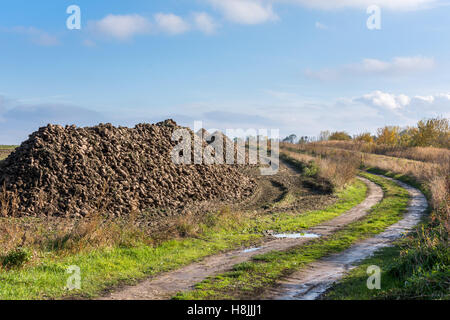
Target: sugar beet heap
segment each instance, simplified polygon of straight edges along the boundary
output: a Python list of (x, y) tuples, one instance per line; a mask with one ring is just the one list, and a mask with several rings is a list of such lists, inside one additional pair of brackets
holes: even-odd
[(0, 163), (0, 185), (2, 189), (3, 207), (7, 201), (8, 210), (2, 209), (10, 214), (32, 216), (40, 216), (44, 215), (78, 217), (87, 215), (100, 209), (115, 216), (121, 216), (135, 210), (142, 212), (154, 209), (182, 209), (185, 205), (196, 201), (241, 199), (252, 194), (256, 182), (241, 172), (238, 167), (230, 165), (177, 165), (172, 162), (170, 152), (176, 143), (171, 140), (173, 130), (180, 128), (173, 120), (167, 120), (156, 124), (138, 124), (134, 128), (116, 127), (109, 124), (101, 124), (94, 127), (80, 128), (69, 126), (48, 125), (31, 134), (29, 138), (6, 159)]

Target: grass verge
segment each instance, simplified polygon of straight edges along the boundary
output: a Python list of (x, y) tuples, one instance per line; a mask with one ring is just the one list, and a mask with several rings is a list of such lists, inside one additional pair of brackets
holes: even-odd
[[(356, 181), (348, 187), (337, 194), (338, 200), (335, 204), (323, 210), (313, 211), (297, 215), (285, 213), (252, 217), (242, 214), (227, 213), (211, 214), (210, 218), (197, 227), (201, 230), (198, 236), (181, 239), (173, 239), (154, 246), (142, 244), (116, 246), (109, 248), (84, 251), (75, 254), (64, 252), (45, 251), (33, 252), (40, 256), (36, 263), (27, 263), (24, 267), (0, 269), (0, 299), (54, 299), (71, 296), (93, 297), (100, 294), (106, 289), (121, 284), (131, 284), (140, 279), (155, 275), (161, 272), (172, 270), (216, 253), (252, 243), (261, 241), (263, 237), (262, 231), (271, 229), (282, 232), (297, 231), (312, 227), (320, 223), (338, 216), (364, 200), (367, 192), (367, 186), (360, 181)], [(81, 271), (81, 289), (68, 292), (65, 287), (70, 274), (65, 273), (69, 266), (78, 266)], [(8, 255), (0, 257), (3, 262)]]
[(273, 286), (277, 280), (291, 273), (324, 256), (345, 250), (358, 241), (368, 238), (383, 231), (389, 226), (400, 220), (407, 207), (409, 199), (409, 193), (392, 181), (366, 173), (362, 173), (363, 176), (380, 185), (385, 193), (384, 199), (380, 203), (373, 207), (370, 213), (364, 218), (345, 227), (331, 236), (315, 240), (306, 245), (282, 252), (276, 251), (254, 257), (251, 261), (242, 263), (234, 266), (233, 270), (214, 277), (210, 277), (197, 285), (193, 291), (177, 294), (173, 299), (203, 300), (208, 299), (239, 299), (254, 298), (261, 295), (267, 287)]
[[(364, 260), (338, 283), (331, 287), (322, 298), (328, 300), (361, 300), (384, 299), (443, 299), (450, 300), (449, 288), (448, 257), (447, 260), (447, 268), (443, 265), (433, 270), (424, 270), (420, 274), (410, 275), (409, 277), (401, 276), (397, 273), (393, 272), (399, 264), (399, 260), (402, 250), (402, 245), (396, 245), (392, 247), (383, 248), (375, 252), (374, 255)], [(367, 268), (373, 265), (380, 267), (381, 271), (381, 290), (369, 290), (366, 283), (368, 279)]]
[[(334, 300), (350, 299), (355, 300), (380, 299), (450, 299), (450, 254), (447, 239), (443, 239), (443, 232), (439, 231), (439, 224), (433, 223), (432, 219), (426, 219), (417, 229), (406, 238), (396, 242), (395, 246), (378, 250), (373, 257), (367, 258), (338, 283), (328, 290), (323, 298)], [(419, 182), (411, 176), (395, 173), (377, 168), (369, 168), (368, 171), (378, 174), (382, 174), (397, 179), (420, 189), (430, 201), (431, 193), (427, 184)], [(366, 271), (369, 265), (378, 265), (381, 269), (381, 290), (369, 290), (366, 285), (367, 276)]]

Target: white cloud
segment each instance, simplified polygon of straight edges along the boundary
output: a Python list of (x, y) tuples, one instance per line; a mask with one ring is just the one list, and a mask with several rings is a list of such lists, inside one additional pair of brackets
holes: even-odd
[(435, 62), (433, 58), (418, 56), (411, 57), (396, 57), (389, 61), (385, 61), (374, 59), (363, 59), (361, 62), (347, 65), (334, 69), (324, 69), (317, 71), (306, 70), (305, 72), (306, 76), (322, 80), (333, 80), (350, 75), (353, 76), (357, 75), (362, 76), (373, 75), (394, 77), (399, 76), (404, 76), (409, 74), (430, 71), (435, 67)]
[(329, 10), (345, 8), (358, 8), (363, 9), (368, 7), (371, 5), (379, 5), (382, 9), (385, 8), (391, 10), (417, 10), (432, 7), (438, 4), (441, 1), (435, 0), (273, 0), (274, 2), (283, 3), (290, 3), (297, 4), (308, 7), (318, 9), (325, 10)]
[(140, 34), (144, 34), (149, 32), (151, 28), (151, 23), (144, 17), (137, 14), (123, 15), (115, 15), (111, 14), (98, 21), (91, 23), (91, 27), (97, 32), (108, 36), (122, 40), (126, 40), (131, 38), (136, 35)]
[(375, 73), (385, 72), (391, 68), (392, 64), (391, 63), (375, 59), (364, 59), (361, 63), (350, 65), (345, 68), (355, 71), (353, 72)]
[(218, 26), (215, 22), (213, 18), (208, 14), (203, 12), (199, 13), (194, 13), (193, 15), (196, 28), (206, 34), (213, 34), (215, 33)]
[(437, 95), (436, 98), (442, 99), (445, 100), (449, 100), (450, 102), (450, 93), (441, 93)]
[(328, 29), (328, 26), (319, 22), (317, 22), (316, 21), (315, 26), (317, 29), (326, 30)]
[(222, 12), (226, 19), (235, 23), (252, 25), (264, 23), (270, 21), (278, 20), (278, 16), (273, 11), (272, 5), (269, 1), (259, 0), (208, 0), (213, 6)]
[(399, 57), (395, 58), (391, 64), (392, 68), (393, 69), (402, 71), (417, 70), (421, 71), (433, 69), (435, 65), (434, 59), (420, 56), (415, 56), (417, 57)]
[(405, 95), (401, 94), (396, 97), (397, 101), (400, 106), (400, 108), (404, 107), (410, 104), (411, 102), (411, 98)]
[(171, 13), (167, 14), (161, 13), (155, 14), (155, 20), (159, 30), (173, 35), (179, 34), (187, 32), (190, 28), (189, 24), (185, 22), (182, 18), (176, 15)]
[(442, 93), (424, 96), (417, 95), (412, 97), (402, 94), (397, 95), (380, 91), (376, 91), (351, 100), (354, 103), (361, 103), (367, 106), (375, 108), (382, 116), (388, 119), (393, 119), (391, 123), (395, 123), (395, 120), (399, 121), (403, 119), (410, 119), (412, 123), (421, 119), (426, 118), (443, 116), (449, 118), (450, 116), (450, 94), (446, 93)]
[(360, 63), (349, 65), (344, 67), (345, 71), (351, 71), (355, 73), (370, 74), (383, 74), (400, 75), (415, 72), (422, 72), (432, 70), (435, 66), (435, 62), (433, 58), (424, 57), (420, 56), (414, 56), (412, 57), (396, 57), (389, 61), (385, 61), (374, 59), (365, 59)]
[(402, 94), (398, 95), (387, 93), (380, 91), (375, 91), (375, 92), (367, 94), (356, 100), (360, 101), (372, 106), (379, 107), (387, 109), (392, 110), (400, 109), (410, 104), (412, 100), (407, 96)]
[(32, 42), (38, 45), (45, 46), (55, 46), (59, 44), (59, 40), (54, 36), (51, 35), (46, 32), (41, 30), (34, 27), (28, 27), (18, 26), (10, 29), (6, 29), (6, 31), (29, 36)]
[(420, 101), (422, 101), (428, 103), (433, 103), (435, 101), (435, 97), (431, 95), (429, 96), (415, 96), (414, 98)]

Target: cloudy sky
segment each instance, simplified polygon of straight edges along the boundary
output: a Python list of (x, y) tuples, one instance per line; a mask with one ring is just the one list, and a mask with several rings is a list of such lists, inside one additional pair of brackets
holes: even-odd
[[(205, 128), (280, 128), (281, 134), (316, 135), (322, 130), (346, 130), (351, 133), (375, 130), (382, 125), (410, 125), (423, 118), (437, 116), (450, 117), (450, 7), (447, 0), (148, 0), (114, 0), (40, 1), (17, 0), (2, 2), (0, 13), (0, 144), (18, 144), (37, 128), (48, 123), (91, 125), (102, 122), (131, 126), (140, 122), (151, 122), (172, 118), (184, 125), (193, 126), (194, 120), (203, 121)], [(66, 8), (75, 4), (81, 8), (81, 30), (68, 30)], [(367, 8), (375, 3), (381, 8), (381, 30), (369, 30)]]

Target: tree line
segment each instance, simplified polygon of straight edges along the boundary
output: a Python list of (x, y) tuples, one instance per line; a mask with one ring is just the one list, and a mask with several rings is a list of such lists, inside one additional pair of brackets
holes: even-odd
[(377, 130), (376, 134), (365, 132), (351, 136), (347, 131), (322, 131), (318, 137), (311, 137), (303, 136), (299, 138), (293, 133), (282, 140), (283, 142), (305, 144), (303, 143), (322, 141), (352, 141), (360, 143), (377, 144), (382, 145), (408, 147), (427, 147), (450, 148), (450, 126), (449, 119), (445, 118), (433, 118), (421, 120), (414, 126), (403, 127), (397, 126), (385, 126)]

